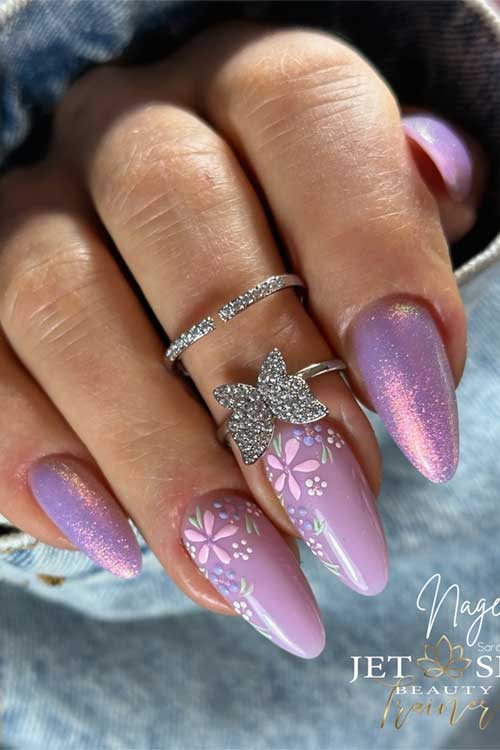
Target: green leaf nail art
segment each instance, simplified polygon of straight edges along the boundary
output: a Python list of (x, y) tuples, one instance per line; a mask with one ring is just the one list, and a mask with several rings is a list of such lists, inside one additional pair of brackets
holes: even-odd
[(335, 575), (340, 576), (340, 566), (338, 565), (333, 564), (326, 561), (322, 561), (324, 565), (329, 571)]
[(190, 524), (194, 526), (196, 528), (200, 530), (202, 527), (201, 523), (198, 519), (197, 517), (191, 516), (188, 519)]
[(281, 457), (282, 452), (281, 433), (279, 433), (278, 438), (274, 437), (272, 441), (274, 447), (277, 454)]
[(324, 529), (324, 521), (320, 521), (317, 517), (315, 517), (313, 523), (313, 529), (315, 534), (318, 535), (322, 533)]
[(254, 587), (253, 583), (249, 584), (246, 579), (242, 576), (240, 583), (240, 595), (244, 596), (245, 597), (249, 597), (252, 593), (254, 589)]

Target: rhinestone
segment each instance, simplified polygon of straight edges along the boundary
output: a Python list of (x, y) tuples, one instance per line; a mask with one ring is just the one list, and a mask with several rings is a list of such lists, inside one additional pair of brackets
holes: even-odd
[(230, 320), (252, 304), (270, 295), (284, 287), (286, 283), (285, 279), (281, 276), (273, 276), (268, 279), (260, 283), (231, 300), (219, 309), (218, 314), (221, 319), (226, 322)]
[(300, 376), (287, 374), (285, 361), (281, 352), (275, 348), (267, 356), (261, 366), (256, 387), (242, 383), (224, 384), (214, 390), (214, 395), (219, 404), (232, 411), (227, 424), (229, 432), (238, 446), (245, 464), (254, 463), (263, 453), (271, 441), (276, 417), (292, 423), (302, 424), (318, 420), (327, 414), (327, 407), (314, 397), (305, 380)]
[(190, 345), (207, 334), (215, 330), (215, 322), (212, 317), (208, 316), (194, 325), (189, 329), (183, 333), (171, 343), (166, 352), (165, 356), (170, 362), (174, 362)]

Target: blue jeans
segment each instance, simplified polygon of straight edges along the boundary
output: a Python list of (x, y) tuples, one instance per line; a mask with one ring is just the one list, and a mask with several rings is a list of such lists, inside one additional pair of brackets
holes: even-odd
[[(396, 748), (499, 748), (500, 716), (481, 732), (476, 711), (469, 711), (454, 726), (436, 713), (430, 716), (410, 715), (401, 730), (394, 729), (395, 708), (391, 704), (385, 727), (380, 727), (389, 690), (371, 678), (353, 680), (354, 656), (412, 655), (412, 674), (427, 639), (433, 645), (443, 633), (475, 660), (482, 645), (496, 643), (496, 619), (486, 616), (476, 645), (466, 645), (469, 620), (464, 614), (453, 627), (452, 601), (447, 599), (429, 636), (425, 634), (430, 612), (417, 609), (417, 594), (432, 574), (441, 573), (443, 588), (457, 582), (465, 599), (493, 601), (498, 594), (500, 462), (500, 256), (499, 223), (500, 65), (498, 24), (482, 2), (391, 3), (248, 3), (121, 2), (29, 0), (2, 14), (7, 5), (0, 3), (0, 92), (3, 116), (0, 131), (0, 151), (5, 168), (43, 154), (53, 106), (68, 84), (87, 67), (125, 53), (134, 62), (168, 51), (199, 29), (230, 16), (319, 26), (348, 38), (382, 70), (404, 103), (426, 104), (457, 120), (477, 136), (488, 152), (493, 172), (483, 210), (475, 230), (453, 252), (469, 319), (469, 357), (458, 395), (461, 425), (461, 462), (455, 478), (447, 485), (432, 485), (414, 471), (391, 442), (377, 418), (369, 415), (381, 444), (385, 475), (379, 504), (389, 544), (391, 571), (388, 587), (379, 597), (363, 598), (337, 583), (315, 565), (306, 547), (301, 548), (304, 568), (317, 597), (328, 633), (328, 646), (317, 660), (306, 663), (275, 648), (236, 618), (223, 618), (200, 609), (177, 590), (141, 539), (145, 571), (134, 581), (119, 580), (95, 566), (82, 554), (51, 548), (8, 526), (0, 537), (0, 747), (19, 749), (80, 750), (282, 749), (293, 750)], [(473, 677), (467, 684), (493, 685), (487, 703), (500, 704), (500, 680)], [(406, 707), (415, 701), (439, 703), (440, 698), (432, 695), (399, 696)], [(447, 677), (431, 680), (420, 673), (419, 684), (441, 687)], [(459, 711), (468, 699), (459, 696)]]

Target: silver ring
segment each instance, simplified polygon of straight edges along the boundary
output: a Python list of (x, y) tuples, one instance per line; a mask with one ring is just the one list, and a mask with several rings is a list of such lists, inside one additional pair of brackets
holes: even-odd
[[(295, 274), (283, 274), (271, 276), (226, 303), (215, 313), (222, 322), (227, 322), (256, 302), (269, 296), (280, 290), (291, 287), (298, 287), (305, 288), (304, 282)], [(214, 317), (207, 316), (182, 333), (171, 342), (165, 353), (165, 361), (170, 367), (179, 359), (189, 346), (215, 330), (216, 324)]]
[(233, 439), (239, 449), (244, 463), (248, 465), (258, 460), (271, 442), (276, 418), (295, 424), (306, 424), (317, 421), (328, 414), (328, 408), (314, 396), (306, 382), (310, 378), (326, 373), (345, 369), (345, 363), (338, 358), (311, 364), (291, 375), (287, 374), (285, 359), (279, 349), (274, 348), (263, 360), (257, 379), (256, 386), (241, 383), (225, 384), (214, 389), (213, 394), (218, 403), (231, 410), (230, 414), (217, 430), (217, 437), (220, 443), (229, 442), (229, 436)]

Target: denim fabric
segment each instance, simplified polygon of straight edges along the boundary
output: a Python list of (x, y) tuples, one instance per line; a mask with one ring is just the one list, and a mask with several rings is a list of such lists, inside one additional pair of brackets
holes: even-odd
[[(458, 393), (461, 425), (461, 463), (455, 478), (447, 485), (431, 485), (409, 466), (374, 415), (370, 415), (382, 448), (385, 469), (380, 506), (389, 544), (391, 575), (387, 590), (373, 599), (360, 597), (327, 575), (302, 545), (303, 564), (318, 599), (327, 627), (328, 645), (319, 659), (307, 663), (278, 650), (237, 618), (223, 618), (201, 610), (176, 589), (142, 541), (145, 570), (138, 579), (124, 582), (97, 568), (81, 553), (56, 550), (12, 529), (0, 537), (0, 747), (27, 750), (177, 750), (324, 749), (367, 750), (371, 748), (500, 748), (500, 717), (481, 733), (473, 712), (453, 728), (441, 718), (414, 717), (401, 731), (379, 727), (386, 691), (368, 679), (351, 684), (351, 654), (422, 654), (426, 618), (414, 605), (418, 590), (433, 573), (441, 571), (445, 584), (459, 583), (466, 597), (493, 600), (498, 594), (500, 518), (498, 514), (499, 487), (500, 391), (498, 384), (498, 353), (500, 349), (500, 243), (495, 238), (499, 222), (500, 65), (498, 24), (482, 2), (389, 3), (245, 3), (121, 2), (30, 0), (9, 6), (0, 3), (0, 89), (2, 112), (0, 142), (5, 167), (43, 152), (45, 126), (64, 87), (87, 67), (125, 53), (134, 62), (160, 56), (197, 30), (226, 17), (255, 17), (286, 23), (312, 23), (348, 37), (383, 70), (403, 102), (424, 103), (454, 117), (477, 136), (488, 152), (493, 172), (484, 209), (475, 231), (455, 252), (456, 263), (473, 254), (471, 273), (460, 267), (463, 297), (469, 314), (469, 358)], [(448, 608), (441, 625), (455, 643), (465, 643), (464, 626), (452, 630)], [(499, 635), (492, 618), (485, 621), (480, 640), (493, 644)], [(488, 703), (500, 703), (500, 685)]]

